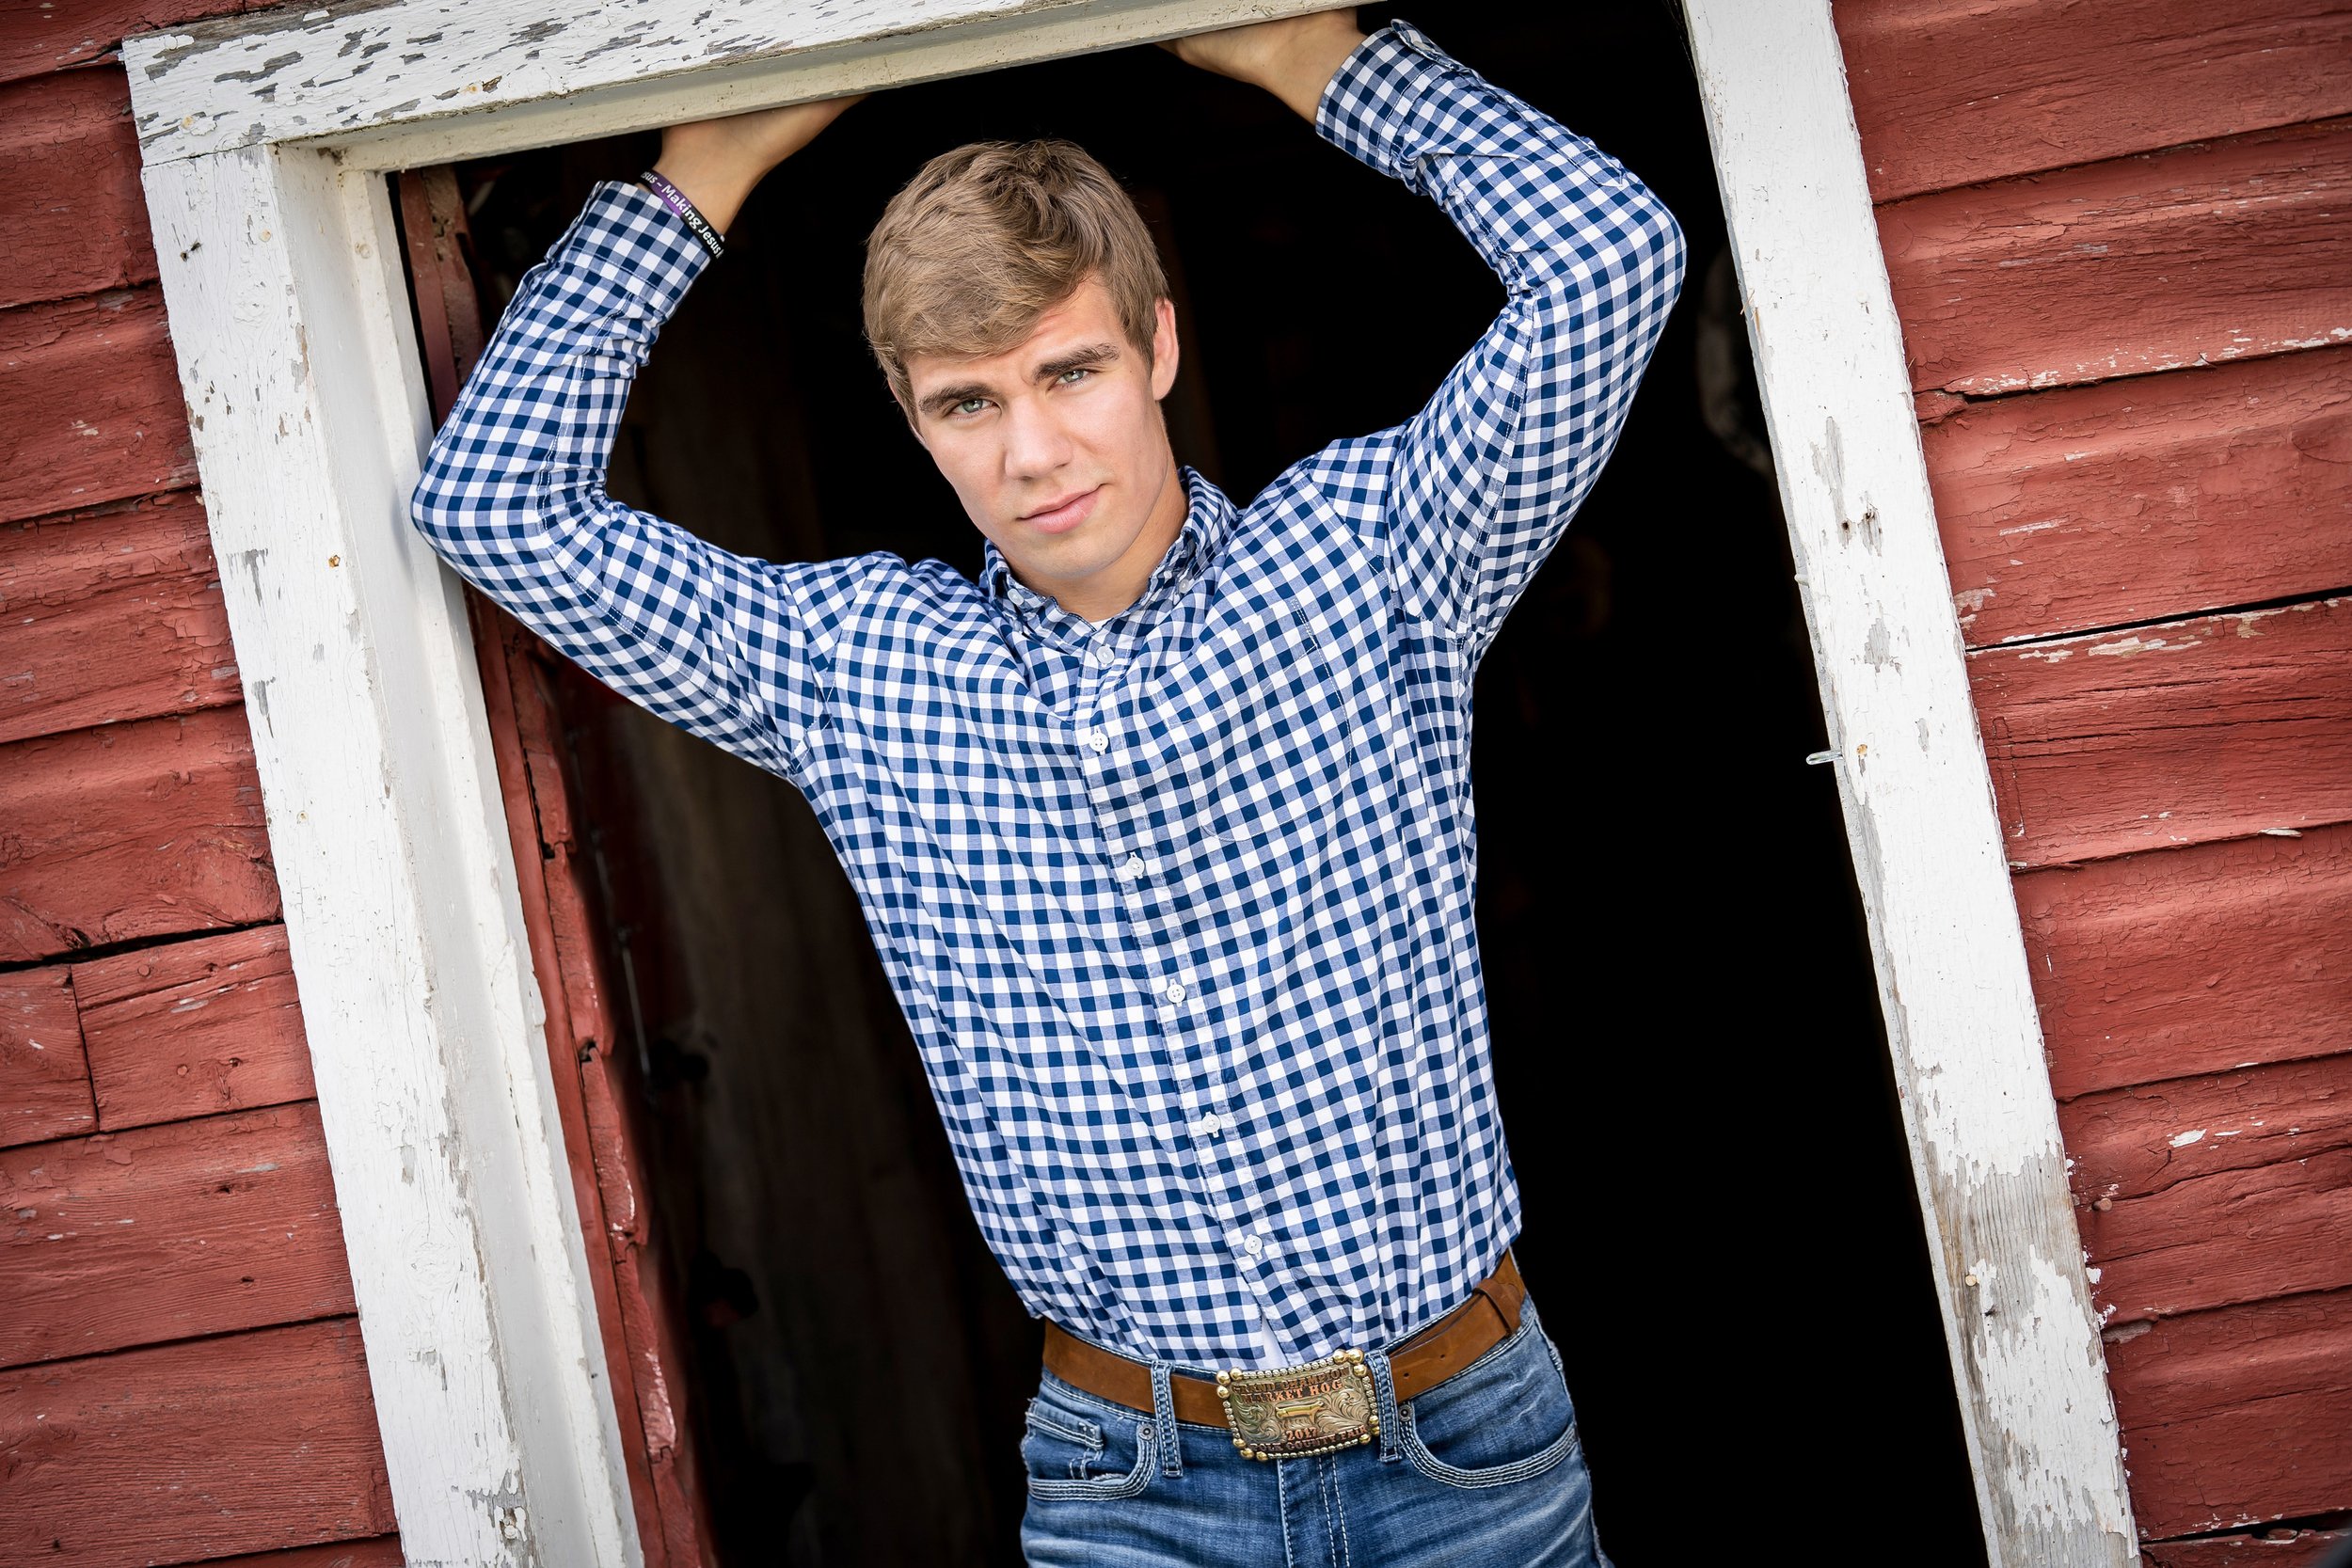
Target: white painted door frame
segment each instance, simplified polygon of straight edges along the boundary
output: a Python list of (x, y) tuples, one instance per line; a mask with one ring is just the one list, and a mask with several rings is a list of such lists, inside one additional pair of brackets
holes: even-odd
[[(459, 586), (406, 522), (405, 500), (430, 431), (384, 171), (1122, 45), (1324, 6), (1321, 0), (377, 0), (306, 12), (291, 8), (133, 40), (124, 49), (165, 290), (247, 705), (394, 1499), (411, 1564), (634, 1565), (639, 1550), (492, 755)], [(2114, 1568), (2132, 1560), (2128, 1501), (2026, 973), (1828, 0), (1685, 0), (1822, 682), (1986, 1528), (2001, 1568)]]

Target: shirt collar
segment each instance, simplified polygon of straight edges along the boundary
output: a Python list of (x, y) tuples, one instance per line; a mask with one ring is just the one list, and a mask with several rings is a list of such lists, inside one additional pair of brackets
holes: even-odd
[[(1236, 513), (1229, 498), (1192, 467), (1180, 465), (1179, 472), (1187, 488), (1189, 503), (1184, 524), (1148, 579), (1138, 601), (1121, 615), (1153, 608), (1188, 588), (1203, 565), (1213, 559), (1230, 532)], [(977, 582), (984, 597), (1000, 600), (1025, 613), (1059, 610), (1058, 603), (1018, 580), (993, 541), (983, 540), (983, 562)]]

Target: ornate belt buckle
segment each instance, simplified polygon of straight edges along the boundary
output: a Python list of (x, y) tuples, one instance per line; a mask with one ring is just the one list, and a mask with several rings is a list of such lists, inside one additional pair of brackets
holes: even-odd
[(1360, 1351), (1344, 1350), (1313, 1363), (1279, 1369), (1217, 1371), (1216, 1387), (1236, 1447), (1245, 1458), (1273, 1460), (1316, 1455), (1370, 1443), (1381, 1428), (1374, 1404), (1371, 1374)]

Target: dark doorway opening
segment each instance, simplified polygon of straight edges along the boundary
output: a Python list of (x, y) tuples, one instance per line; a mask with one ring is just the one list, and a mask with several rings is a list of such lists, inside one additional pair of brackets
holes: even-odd
[[(1572, 531), (1514, 613), (1480, 673), (1474, 771), (1482, 832), (1481, 925), (1502, 1105), (1528, 1216), (1518, 1257), (1566, 1362), (1610, 1552), (1626, 1568), (1742, 1556), (1764, 1531), (1816, 1560), (1883, 1553), (1931, 1565), (1985, 1560), (1832, 778), (1804, 759), (1824, 744), (1812, 669), (1755, 400), (1708, 147), (1677, 19), (1663, 4), (1595, 14), (1479, 3), (1429, 24), (1438, 43), (1621, 157), (1668, 200), (1692, 240), (1691, 277), (1616, 456)], [(573, 678), (558, 695), (644, 1086), (647, 1180), (677, 1277), (703, 1476), (720, 1558), (729, 1565), (1013, 1562), (1024, 1488), (1015, 1450), (1039, 1341), (970, 1220), (906, 1030), (821, 832), (791, 788)], [(977, 568), (979, 539), (905, 429), (858, 337), (861, 241), (890, 194), (927, 156), (977, 136), (1070, 135), (1130, 182), (1169, 257), (1184, 331), (1184, 372), (1168, 405), (1180, 454), (1241, 499), (1322, 443), (1408, 417), (1500, 306), (1501, 289), (1437, 210), (1324, 144), (1272, 100), (1140, 49), (893, 91), (862, 106), (769, 181), (664, 336), (633, 397), (611, 478), (614, 493), (747, 555), (804, 560), (882, 549)], [(492, 315), (602, 178), (628, 178), (652, 161), (654, 139), (631, 136), (460, 166)]]

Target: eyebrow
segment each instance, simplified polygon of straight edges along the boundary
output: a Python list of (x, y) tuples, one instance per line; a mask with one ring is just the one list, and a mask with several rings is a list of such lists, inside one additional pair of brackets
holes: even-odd
[(1040, 364), (1034, 371), (1032, 379), (1041, 381), (1055, 378), (1073, 370), (1095, 368), (1117, 360), (1120, 355), (1117, 343), (1103, 341), (1075, 348)]
[(974, 382), (942, 388), (920, 399), (919, 407), (923, 413), (936, 415), (951, 408), (963, 401), (989, 396), (989, 388)]
[[(1031, 373), (1034, 381), (1051, 380), (1073, 370), (1097, 368), (1119, 360), (1121, 352), (1117, 344), (1107, 341), (1078, 346), (1040, 363)], [(991, 388), (979, 383), (963, 383), (943, 388), (922, 398), (918, 406), (924, 414), (938, 415), (967, 400), (991, 396)]]

